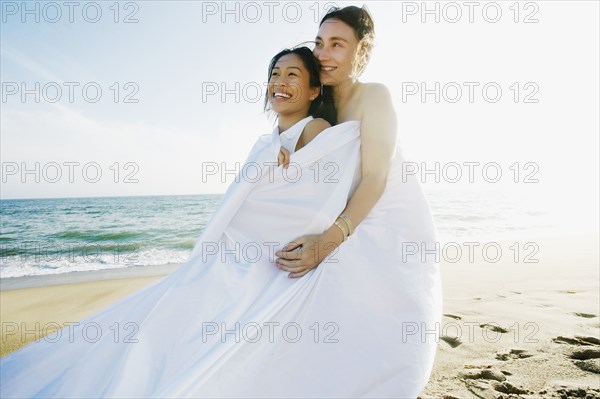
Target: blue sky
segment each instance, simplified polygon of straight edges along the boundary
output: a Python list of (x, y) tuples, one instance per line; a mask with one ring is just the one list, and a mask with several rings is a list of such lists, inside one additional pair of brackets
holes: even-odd
[[(58, 2), (62, 16), (53, 24), (56, 13), (43, 2), (2, 2), (0, 75), (2, 82), (1, 122), (2, 198), (27, 198), (222, 193), (233, 178), (202, 181), (202, 164), (210, 161), (230, 165), (242, 162), (257, 137), (271, 131), (273, 122), (262, 111), (262, 100), (254, 89), (265, 85), (269, 59), (281, 49), (315, 38), (319, 18), (332, 2), (277, 2), (227, 3), (227, 14), (222, 2), (172, 1), (101, 2), (78, 2), (70, 23), (67, 8)], [(398, 116), (400, 145), (411, 160), (420, 163), (496, 163), (502, 167), (503, 179), (494, 185), (476, 176), (474, 184), (425, 181), (425, 188), (463, 190), (497, 188), (563, 205), (577, 203), (587, 211), (597, 207), (598, 191), (599, 81), (598, 2), (521, 1), (517, 14), (511, 2), (501, 2), (498, 22), (493, 22), (496, 10), (485, 1), (474, 9), (470, 23), (467, 7), (446, 2), (427, 3), (434, 14), (425, 14), (420, 2), (384, 2), (367, 3), (376, 24), (376, 45), (371, 62), (361, 80), (381, 82), (390, 88)], [(431, 90), (437, 82), (446, 89), (439, 104), (430, 94), (423, 102), (418, 95), (406, 95), (408, 89), (424, 84)], [(57, 85), (63, 89), (59, 100), (54, 103), (28, 95), (21, 101), (21, 86), (34, 91), (37, 81), (51, 98)], [(103, 176), (94, 184), (82, 178), (82, 166), (99, 166)], [(486, 85), (503, 89), (499, 102), (486, 101), (480, 89)], [(236, 89), (238, 96), (206, 95), (206, 86)], [(103, 92), (98, 102), (86, 101), (81, 88), (87, 84), (92, 95), (96, 86)], [(36, 161), (47, 174), (36, 183), (34, 174), (23, 174), (23, 168), (35, 168)], [(522, 180), (533, 171), (540, 183), (524, 185)], [(71, 182), (68, 178), (67, 162), (78, 162)], [(468, 82), (475, 82), (474, 102), (468, 101)], [(452, 103), (456, 86), (462, 88), (462, 99)], [(51, 183), (56, 164), (61, 166), (61, 177)], [(510, 180), (518, 161), (519, 184)], [(94, 19), (97, 7), (103, 12), (95, 24), (84, 19)], [(69, 102), (68, 85), (75, 85), (73, 102)], [(22, 4), (27, 4), (34, 14), (23, 13)], [(113, 98), (117, 87), (121, 97), (117, 103)], [(122, 101), (128, 93), (136, 103)], [(127, 15), (136, 23), (123, 23)], [(518, 87), (519, 101), (513, 100)]]

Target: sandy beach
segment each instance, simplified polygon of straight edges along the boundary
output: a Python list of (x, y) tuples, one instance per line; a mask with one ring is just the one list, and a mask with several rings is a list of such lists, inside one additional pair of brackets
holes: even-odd
[[(477, 244), (443, 245), (440, 250), (444, 295), (444, 318), (440, 327), (441, 335), (432, 376), (420, 398), (589, 398), (600, 398), (600, 282), (598, 234), (587, 235), (522, 239), (498, 242), (481, 241)], [(77, 321), (175, 271), (178, 265), (71, 273), (64, 275), (0, 279), (0, 320), (2, 324), (1, 356), (6, 355), (52, 331), (54, 326)]]
[[(495, 263), (490, 262), (496, 258), (493, 249), (488, 250), (490, 261), (483, 259), (481, 251), (474, 250), (474, 262), (470, 263), (466, 255), (457, 263), (443, 262), (444, 315), (441, 338), (431, 379), (420, 398), (600, 398), (600, 319), (598, 235), (535, 239), (519, 239), (502, 243), (502, 257)], [(518, 262), (514, 258), (517, 246), (520, 250)]]

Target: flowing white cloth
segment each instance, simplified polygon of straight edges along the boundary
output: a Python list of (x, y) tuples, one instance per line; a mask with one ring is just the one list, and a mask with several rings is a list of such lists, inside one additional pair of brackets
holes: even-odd
[[(299, 152), (292, 152), (305, 125), (313, 118), (307, 117), (280, 135), (276, 127), (271, 135), (261, 136), (253, 147), (237, 181), (231, 184), (214, 216), (198, 240), (190, 259), (172, 274), (81, 321), (53, 342), (41, 340), (0, 359), (0, 398), (26, 397), (131, 398), (170, 397), (416, 397), (429, 379), (438, 340), (442, 306), (441, 282), (437, 260), (422, 251), (433, 248), (436, 236), (429, 208), (417, 180), (401, 177), (401, 153), (397, 150), (385, 192), (373, 210), (343, 245), (302, 278), (291, 279), (274, 264), (274, 252), (300, 235), (320, 233), (330, 226), (344, 208), (360, 180), (360, 121), (349, 121), (325, 130)], [(291, 152), (289, 170), (276, 166), (277, 155), (282, 144)]]

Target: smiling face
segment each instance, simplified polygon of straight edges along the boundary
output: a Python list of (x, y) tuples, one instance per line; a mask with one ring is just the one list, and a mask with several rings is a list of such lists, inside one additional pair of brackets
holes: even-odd
[(310, 87), (310, 74), (302, 60), (298, 55), (292, 53), (282, 56), (275, 64), (271, 72), (268, 85), (268, 97), (272, 110), (280, 115), (290, 115), (295, 114), (307, 116), (311, 101), (318, 97), (319, 87)]
[(335, 17), (324, 21), (319, 29), (313, 54), (319, 61), (321, 65), (320, 79), (323, 85), (334, 86), (348, 79), (354, 79), (358, 76), (357, 63), (357, 55), (359, 47), (359, 43), (353, 28)]

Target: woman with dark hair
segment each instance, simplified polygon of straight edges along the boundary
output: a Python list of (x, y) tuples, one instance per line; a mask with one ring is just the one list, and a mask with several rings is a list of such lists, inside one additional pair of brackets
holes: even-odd
[[(330, 126), (337, 123), (336, 112), (332, 101), (327, 99), (319, 89), (321, 85), (319, 77), (320, 71), (320, 65), (309, 48), (304, 46), (290, 49), (284, 49), (274, 56), (271, 61), (268, 70), (267, 81), (271, 82), (275, 85), (282, 85), (274, 78), (281, 75), (280, 69), (277, 65), (281, 58), (290, 55), (297, 57), (301, 60), (309, 75), (308, 81), (299, 79), (295, 72), (290, 73), (293, 77), (289, 84), (290, 87), (306, 91), (312, 89), (315, 97), (310, 99), (310, 105), (307, 114), (316, 118), (321, 118), (328, 122)], [(276, 100), (272, 103), (268, 87), (265, 95), (264, 108), (265, 112), (271, 109), (278, 114), (278, 118), (279, 122), (286, 117), (278, 112), (277, 105), (280, 103)], [(281, 148), (289, 155), (285, 147)], [(302, 84), (307, 87), (301, 87)]]
[[(307, 123), (295, 145), (293, 151), (297, 151), (315, 138), (320, 132), (336, 123), (336, 113), (332, 101), (323, 101), (324, 97), (321, 92), (319, 76), (320, 70), (319, 64), (308, 47), (297, 47), (292, 49), (285, 49), (281, 51), (272, 58), (268, 71), (268, 86), (265, 94), (264, 111), (273, 110), (277, 115), (279, 131), (282, 132), (290, 126), (297, 122), (298, 118), (309, 116), (316, 118)], [(300, 61), (305, 68), (308, 79), (302, 76), (302, 72), (297, 65)], [(303, 100), (303, 95), (310, 92), (309, 102)], [(280, 147), (285, 150), (285, 145)]]

